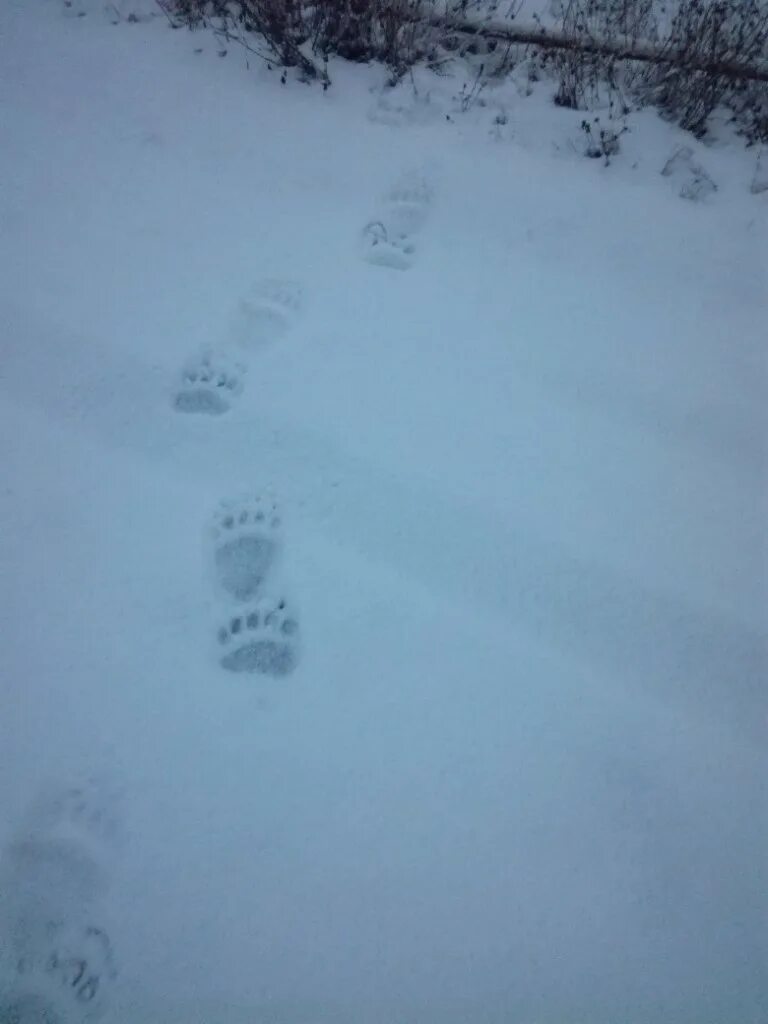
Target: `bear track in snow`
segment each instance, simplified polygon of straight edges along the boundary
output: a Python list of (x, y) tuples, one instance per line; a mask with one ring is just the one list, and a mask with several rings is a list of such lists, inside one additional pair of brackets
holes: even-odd
[(274, 600), (266, 598), (247, 606), (239, 613), (230, 616), (219, 629), (217, 635), (220, 665), (230, 671), (241, 673), (255, 673), (276, 677), (286, 676), (294, 670), (298, 661), (299, 623), (284, 599)]
[(231, 501), (223, 502), (215, 514), (209, 528), (214, 573), (219, 586), (229, 598), (242, 602), (252, 600), (258, 593), (279, 555), (282, 544), (282, 517), (275, 500), (257, 495), (253, 495)]
[(241, 300), (239, 306), (240, 321), (237, 340), (245, 347), (262, 345), (282, 338), (297, 324), (304, 307), (304, 289), (297, 281), (286, 279), (276, 279), (267, 278), (256, 281), (249, 291)]
[(173, 404), (177, 411), (186, 413), (212, 415), (221, 415), (227, 412), (242, 392), (245, 370), (243, 366), (223, 354), (207, 350), (187, 363), (182, 372), (180, 380), (174, 391)]

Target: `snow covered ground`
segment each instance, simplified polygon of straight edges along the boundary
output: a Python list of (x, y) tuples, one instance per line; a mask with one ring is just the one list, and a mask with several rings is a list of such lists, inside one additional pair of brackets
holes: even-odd
[[(609, 168), (578, 153), (580, 114), (553, 108), (547, 82), (523, 99), (512, 82), (462, 112), (460, 78), (418, 79), (382, 98), (383, 71), (338, 64), (328, 92), (288, 81), (202, 33), (173, 32), (162, 19), (113, 26), (98, 3), (81, 19), (55, 2), (5, 2), (0, 9), (0, 416), (2, 420), (0, 843), (7, 840), (39, 785), (107, 762), (119, 771), (126, 794), (126, 842), (105, 904), (121, 973), (114, 1020), (526, 1024), (756, 1024), (768, 1018), (766, 739), (767, 224), (765, 195), (749, 194), (755, 156), (728, 139), (705, 148), (646, 112), (632, 116), (621, 154)], [(209, 525), (220, 502), (246, 494), (273, 495), (284, 515), (279, 585), (301, 626), (297, 669), (287, 676), (233, 673), (220, 666), (217, 631), (232, 620), (231, 601), (215, 584)], [(421, 225), (403, 270), (370, 262), (362, 232), (402, 181), (418, 183)], [(223, 415), (197, 415), (175, 407), (184, 369), (204, 346), (224, 346), (237, 381)], [(676, 145), (691, 145), (719, 189), (698, 204), (679, 198), (679, 183), (658, 173)], [(281, 283), (261, 343), (247, 346), (265, 324), (265, 281)]]

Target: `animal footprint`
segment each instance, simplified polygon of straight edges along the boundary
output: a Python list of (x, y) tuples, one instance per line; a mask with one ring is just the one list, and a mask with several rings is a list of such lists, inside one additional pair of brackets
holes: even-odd
[(68, 839), (103, 855), (108, 849), (117, 845), (121, 830), (120, 795), (114, 785), (97, 776), (89, 776), (74, 785), (45, 791), (33, 805), (28, 819), (32, 832), (50, 839), (56, 838)]
[(422, 228), (426, 222), (432, 197), (432, 189), (427, 180), (417, 174), (406, 174), (392, 188), (386, 197), (387, 210), (385, 218), (389, 233), (397, 236), (409, 236)]
[(304, 292), (300, 284), (295, 281), (283, 279), (263, 279), (256, 282), (249, 292), (240, 302), (240, 341), (245, 345), (259, 345), (281, 338), (291, 330), (301, 314), (304, 304)]
[(5, 1024), (87, 1024), (101, 1017), (115, 973), (110, 943), (104, 931), (88, 924), (97, 898), (101, 895), (108, 877), (110, 855), (120, 838), (119, 790), (102, 776), (88, 776), (77, 784), (47, 787), (33, 803), (0, 857), (0, 889), (3, 895), (3, 913), (0, 922), (0, 952), (4, 961), (0, 1003), (0, 1023)]
[(385, 197), (384, 207), (380, 218), (370, 222), (362, 232), (364, 258), (373, 264), (401, 270), (409, 269), (414, 263), (417, 249), (411, 237), (422, 228), (427, 218), (433, 190), (427, 180), (418, 174), (406, 174), (389, 191)]
[(218, 630), (219, 657), (221, 666), (233, 672), (258, 673), (278, 677), (286, 676), (295, 668), (298, 658), (298, 620), (288, 611), (285, 600), (273, 601), (265, 599), (246, 608), (239, 614), (233, 616)]
[(275, 561), (281, 546), (281, 517), (276, 503), (269, 499), (254, 496), (237, 501), (223, 503), (215, 515), (210, 531), (212, 541), (214, 569), (219, 584), (230, 597), (242, 603), (254, 598)]
[(717, 191), (717, 186), (711, 177), (695, 159), (693, 149), (688, 146), (679, 146), (665, 164), (661, 172), (662, 176), (671, 178), (679, 183), (679, 195), (683, 198), (694, 200), (704, 199)]
[(99, 1012), (105, 1001), (109, 985), (114, 981), (116, 974), (111, 944), (107, 935), (102, 929), (87, 925), (84, 929), (64, 928), (55, 929), (52, 935), (50, 947), (45, 964), (45, 971), (66, 995), (81, 1008), (87, 1007), (91, 1014)]
[[(49, 922), (43, 929), (25, 935), (23, 942), (15, 942), (15, 967), (10, 1004), (28, 1009), (38, 1003), (38, 1016), (18, 1018), (25, 1024), (39, 1021), (46, 1024), (50, 1021), (78, 1024), (97, 1020), (103, 1013), (117, 974), (110, 941), (103, 929), (91, 926), (75, 926)], [(6, 1016), (0, 1008), (0, 1020), (5, 1024)]]
[(228, 411), (241, 392), (245, 368), (219, 354), (206, 352), (188, 363), (182, 372), (181, 379), (174, 393), (174, 406), (180, 412), (220, 415)]
[(416, 250), (414, 245), (407, 236), (397, 237), (390, 237), (384, 224), (380, 221), (373, 221), (366, 226), (363, 232), (363, 254), (365, 259), (372, 264), (400, 270), (407, 270), (412, 266), (415, 258)]
[(22, 826), (3, 852), (2, 873), (22, 916), (29, 916), (35, 908), (54, 918), (63, 918), (94, 901), (104, 890), (112, 858), (119, 840), (118, 794), (102, 781), (90, 778), (77, 786), (47, 789), (33, 804)]

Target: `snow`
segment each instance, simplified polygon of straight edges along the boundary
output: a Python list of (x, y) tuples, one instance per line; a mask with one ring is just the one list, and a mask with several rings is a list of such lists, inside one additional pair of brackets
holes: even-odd
[[(581, 114), (555, 109), (547, 82), (525, 99), (512, 81), (460, 112), (460, 79), (419, 76), (382, 100), (383, 71), (337, 64), (327, 93), (278, 76), (233, 47), (223, 60), (211, 35), (170, 30), (163, 18), (114, 25), (99, 3), (77, 18), (56, 3), (12, 2), (0, 11), (2, 516), (0, 843), (8, 838), (39, 786), (97, 762), (117, 765), (127, 794), (127, 850), (115, 859), (107, 912), (121, 973), (114, 1020), (578, 1022), (757, 1022), (766, 1019), (766, 540), (766, 194), (750, 193), (755, 157), (726, 136), (706, 147), (645, 112), (635, 115), (610, 167), (578, 154)], [(232, 612), (211, 581), (208, 525), (220, 503), (243, 494), (274, 494), (285, 514), (280, 586), (298, 612), (302, 637), (297, 671), (277, 679), (223, 671), (215, 634)], [(430, 186), (411, 266), (403, 270), (368, 262), (360, 238), (406, 174)], [(173, 408), (183, 367), (211, 345), (248, 368), (226, 414), (195, 416)], [(267, 280), (301, 287), (281, 336), (246, 349)], [(686, 200), (661, 168), (683, 144), (719, 187), (699, 203)]]

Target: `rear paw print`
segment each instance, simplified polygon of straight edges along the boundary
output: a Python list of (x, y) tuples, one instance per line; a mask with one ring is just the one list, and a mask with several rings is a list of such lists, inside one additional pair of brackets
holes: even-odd
[(416, 250), (414, 245), (407, 236), (394, 236), (390, 237), (384, 224), (380, 221), (373, 221), (368, 224), (363, 231), (363, 254), (365, 259), (372, 264), (400, 270), (407, 270), (412, 266), (415, 258)]
[(406, 174), (392, 188), (386, 197), (387, 211), (385, 217), (390, 233), (409, 236), (422, 228), (426, 222), (432, 198), (432, 189), (428, 181), (417, 174)]
[(363, 255), (366, 260), (376, 265), (402, 270), (409, 269), (414, 263), (416, 252), (413, 236), (423, 227), (427, 219), (432, 197), (432, 188), (428, 181), (418, 174), (412, 173), (403, 176), (392, 186), (384, 198), (383, 209), (379, 218), (370, 222), (363, 231)]
[(88, 775), (74, 785), (47, 788), (32, 806), (27, 817), (27, 836), (33, 845), (60, 849), (70, 847), (88, 857), (100, 862), (111, 858), (122, 839), (122, 826), (121, 815), (122, 795), (119, 789), (111, 780), (95, 775)]
[(112, 791), (89, 781), (81, 786), (44, 791), (25, 816), (18, 829), (4, 848), (0, 860), (1, 887), (8, 898), (4, 907), (7, 928), (14, 917), (21, 931), (33, 932), (40, 926), (40, 919), (65, 921), (79, 915), (101, 897), (109, 883), (114, 855), (122, 840), (120, 823), (116, 815)]
[(121, 802), (120, 795), (112, 785), (93, 777), (65, 790), (56, 798), (52, 809), (57, 817), (79, 833), (89, 835), (91, 842), (104, 847), (112, 847), (118, 843), (121, 830), (119, 808)]
[(219, 659), (222, 667), (234, 672), (258, 673), (275, 677), (285, 677), (294, 670), (298, 659), (298, 640), (299, 628), (297, 619), (288, 609), (284, 600), (274, 601), (264, 599), (230, 618), (218, 631)]
[(282, 522), (280, 512), (275, 501), (257, 495), (223, 504), (215, 514), (210, 530), (213, 549), (214, 569), (218, 583), (229, 596), (239, 602), (248, 601), (255, 597), (278, 555), (281, 543)]
[(186, 365), (174, 394), (173, 406), (180, 412), (213, 415), (221, 415), (227, 412), (242, 391), (244, 371), (242, 366), (214, 353), (207, 352)]
[(301, 314), (304, 304), (304, 290), (298, 282), (286, 279), (263, 279), (256, 282), (248, 294), (240, 301), (240, 333), (242, 343), (246, 345), (259, 345), (279, 339), (289, 332), (295, 325)]

